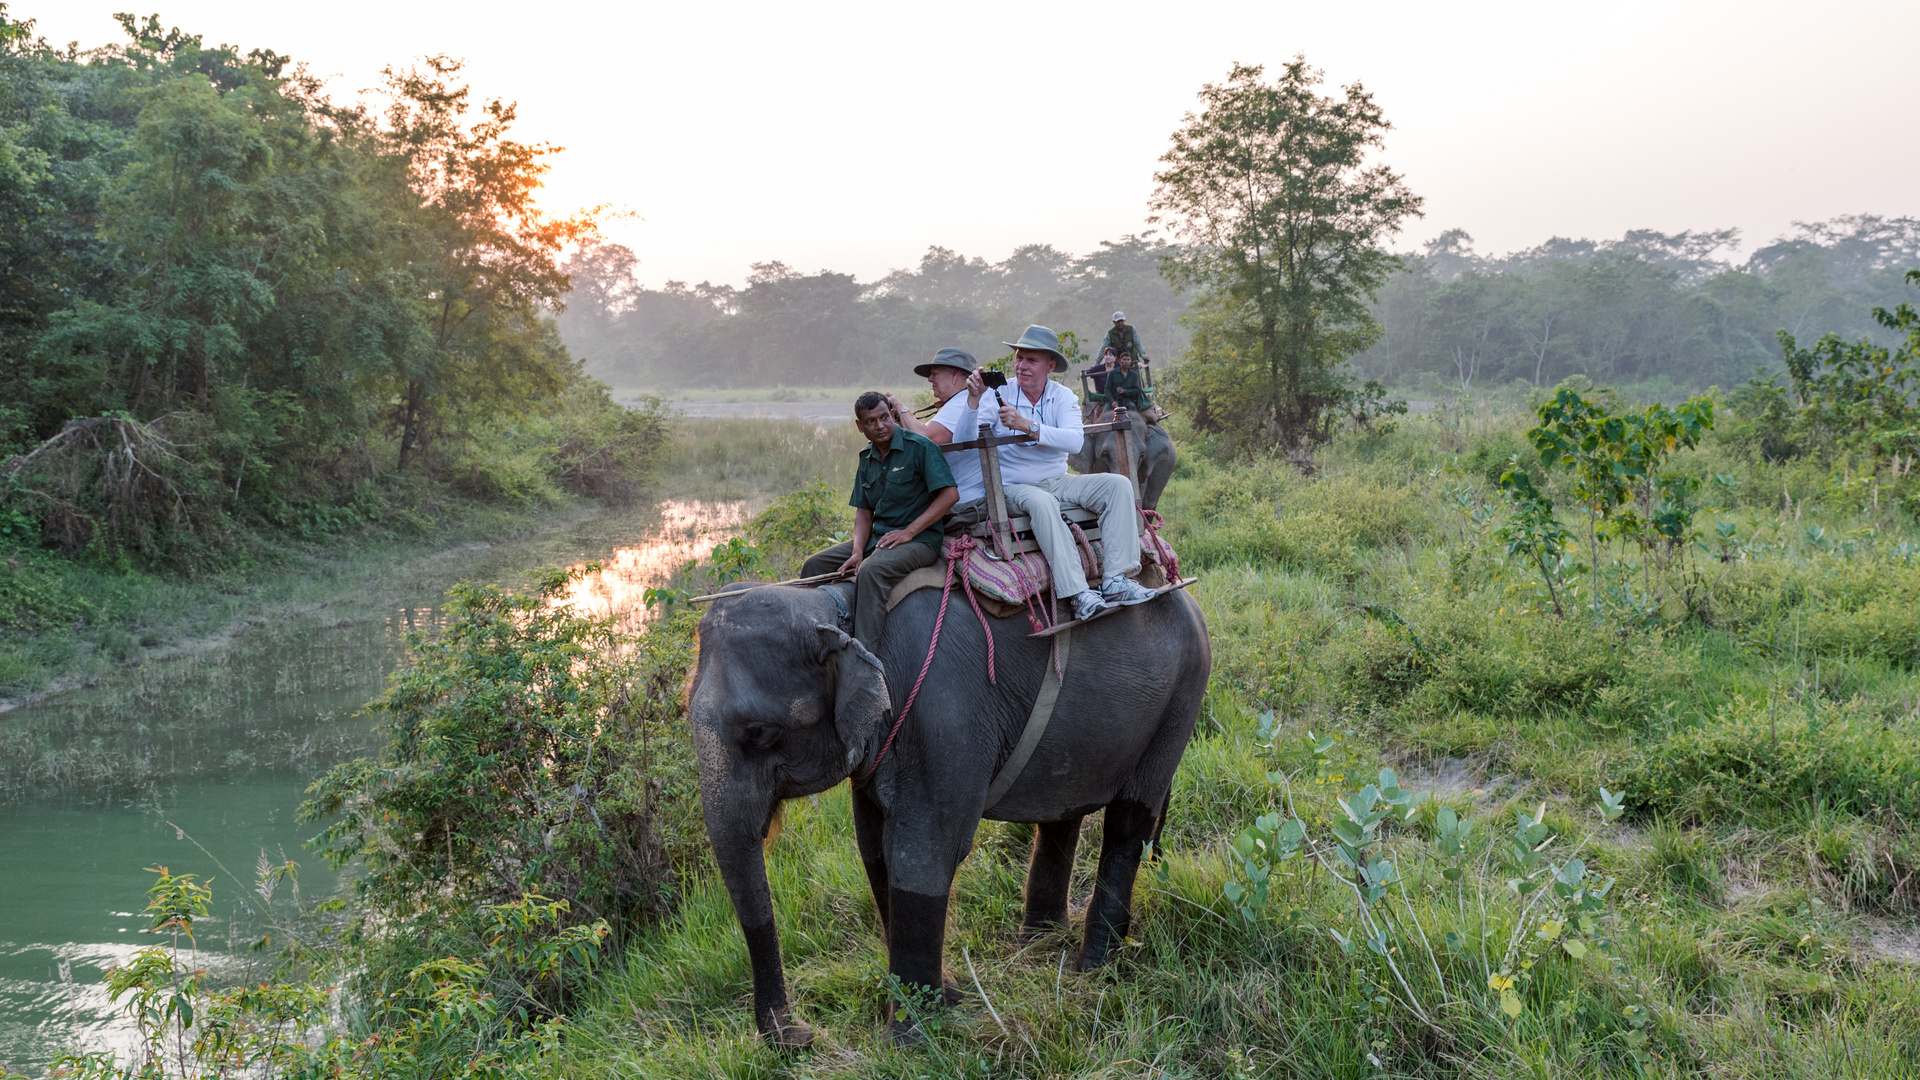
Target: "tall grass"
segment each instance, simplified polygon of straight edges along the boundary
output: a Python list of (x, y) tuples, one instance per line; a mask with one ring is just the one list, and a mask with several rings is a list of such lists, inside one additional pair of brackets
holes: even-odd
[(755, 419), (683, 419), (660, 472), (659, 489), (663, 495), (717, 499), (768, 497), (801, 487), (819, 477), (838, 489), (850, 486), (857, 453), (866, 444), (850, 420), (842, 427), (820, 429), (800, 421), (771, 421)]

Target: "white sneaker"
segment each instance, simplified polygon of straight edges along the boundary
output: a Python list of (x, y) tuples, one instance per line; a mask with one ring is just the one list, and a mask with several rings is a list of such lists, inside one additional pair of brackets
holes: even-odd
[(1089, 589), (1081, 592), (1074, 597), (1075, 618), (1083, 622), (1109, 609), (1112, 605), (1107, 602), (1100, 592)]
[(1116, 576), (1108, 579), (1103, 583), (1102, 590), (1103, 598), (1109, 602), (1123, 606), (1132, 606), (1152, 600), (1158, 594), (1145, 588), (1132, 579), (1125, 576)]

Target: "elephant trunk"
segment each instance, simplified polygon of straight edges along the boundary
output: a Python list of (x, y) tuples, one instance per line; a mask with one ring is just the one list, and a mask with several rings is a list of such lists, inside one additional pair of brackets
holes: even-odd
[(767, 792), (744, 792), (730, 784), (718, 798), (703, 800), (710, 842), (744, 936), (752, 974), (755, 1023), (760, 1034), (782, 1045), (805, 1045), (812, 1034), (792, 1017), (764, 858), (762, 835), (774, 807)]

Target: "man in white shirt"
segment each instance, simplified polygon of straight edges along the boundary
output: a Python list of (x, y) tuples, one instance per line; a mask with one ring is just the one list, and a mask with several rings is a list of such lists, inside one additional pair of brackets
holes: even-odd
[[(1113, 604), (1134, 605), (1155, 596), (1129, 577), (1140, 568), (1139, 519), (1130, 480), (1117, 474), (1067, 475), (1067, 456), (1081, 449), (1085, 437), (1077, 396), (1048, 376), (1068, 368), (1053, 330), (1031, 325), (1018, 342), (1004, 343), (1015, 349), (1015, 384), (989, 392), (973, 369), (960, 381), (958, 355), (974, 359), (960, 350), (943, 350), (926, 374), (938, 394), (945, 383), (958, 382), (935, 419), (918, 430), (939, 445), (976, 439), (981, 422), (993, 423), (993, 436), (1031, 435), (1034, 441), (1000, 447), (999, 454), (1009, 513), (1031, 518), (1034, 537), (1051, 567), (1056, 596), (1073, 600), (1076, 618), (1087, 619)], [(1083, 507), (1099, 514), (1105, 580), (1098, 591), (1088, 586), (1073, 536), (1059, 516), (1062, 505)], [(946, 455), (958, 485), (960, 505), (985, 496), (976, 461), (969, 477), (953, 466), (956, 458), (975, 456), (971, 451)]]
[[(979, 372), (980, 364), (972, 354), (960, 348), (942, 348), (931, 361), (914, 367), (914, 373), (927, 380), (940, 406), (935, 416), (923, 423), (894, 394), (887, 395), (896, 423), (944, 447), (954, 441), (970, 441), (977, 437), (978, 420), (973, 420), (970, 429), (958, 427), (963, 412), (970, 416), (977, 410), (985, 387)], [(984, 487), (978, 453), (970, 450), (945, 453), (945, 460), (958, 488), (958, 505), (984, 499)]]

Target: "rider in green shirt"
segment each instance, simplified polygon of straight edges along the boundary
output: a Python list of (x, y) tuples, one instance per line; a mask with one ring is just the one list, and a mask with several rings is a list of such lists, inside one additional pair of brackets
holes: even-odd
[(1133, 354), (1126, 352), (1120, 352), (1116, 366), (1106, 374), (1106, 394), (1115, 406), (1141, 412), (1148, 410), (1151, 406), (1139, 368), (1135, 366)]

